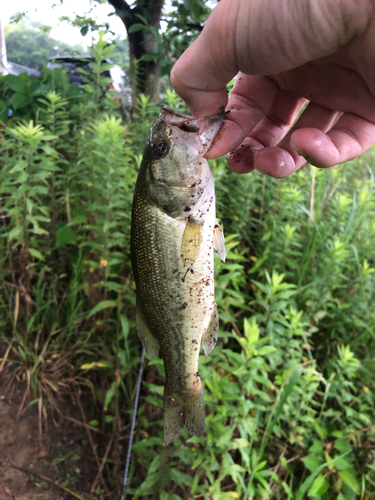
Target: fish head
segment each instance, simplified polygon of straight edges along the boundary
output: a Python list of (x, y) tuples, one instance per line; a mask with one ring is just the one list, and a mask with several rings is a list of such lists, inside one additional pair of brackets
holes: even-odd
[(177, 216), (189, 207), (193, 206), (204, 192), (205, 183), (209, 179), (205, 175), (206, 162), (204, 158), (220, 128), (223, 117), (223, 113), (206, 118), (195, 118), (176, 111), (166, 105), (162, 105), (161, 114), (150, 132), (145, 155), (148, 159), (150, 195), (154, 203), (172, 216)]

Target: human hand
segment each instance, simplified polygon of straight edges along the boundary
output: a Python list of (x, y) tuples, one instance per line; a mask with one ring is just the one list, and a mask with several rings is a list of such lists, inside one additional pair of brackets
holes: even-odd
[[(221, 0), (210, 16), (202, 33), (177, 61), (171, 73), (172, 84), (178, 94), (185, 100), (193, 115), (200, 117), (212, 115), (224, 108), (228, 111), (216, 140), (206, 157), (214, 158), (229, 152), (228, 163), (231, 169), (238, 173), (250, 172), (255, 168), (264, 173), (280, 178), (288, 176), (308, 161), (318, 167), (330, 167), (357, 157), (375, 142), (375, 2), (367, 0), (253, 0)], [(228, 100), (226, 84), (236, 75), (238, 79)], [(295, 120), (308, 100), (308, 105), (294, 125)]]

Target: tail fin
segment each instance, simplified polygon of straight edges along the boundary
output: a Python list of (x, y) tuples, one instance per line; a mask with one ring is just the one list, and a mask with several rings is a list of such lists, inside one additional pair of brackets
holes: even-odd
[(201, 436), (205, 428), (205, 411), (203, 391), (199, 380), (199, 387), (193, 391), (185, 391), (178, 395), (167, 386), (165, 387), (164, 398), (164, 444), (168, 445), (176, 439), (185, 424), (190, 434), (197, 436)]

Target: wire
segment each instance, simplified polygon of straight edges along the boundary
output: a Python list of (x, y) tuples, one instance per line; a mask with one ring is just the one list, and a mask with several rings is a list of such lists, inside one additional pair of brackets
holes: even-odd
[(145, 353), (145, 349), (143, 347), (140, 362), (140, 366), (138, 376), (134, 406), (130, 433), (130, 437), (128, 445), (124, 475), (123, 482), (123, 488), (122, 493), (121, 500), (125, 500), (126, 496), (126, 490), (128, 478), (128, 473), (130, 464), (132, 444), (133, 440), (136, 418), (140, 389), (141, 382), (144, 362)]

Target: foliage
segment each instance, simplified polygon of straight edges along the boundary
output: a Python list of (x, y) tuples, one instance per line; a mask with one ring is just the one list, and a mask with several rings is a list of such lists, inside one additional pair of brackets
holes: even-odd
[(160, 34), (160, 40), (158, 54), (161, 64), (161, 75), (169, 75), (174, 63), (178, 58), (193, 42), (202, 30), (205, 23), (215, 4), (203, 0), (193, 1), (184, 1), (172, 0), (163, 16), (166, 26), (165, 31)]
[(51, 57), (66, 54), (83, 54), (83, 49), (81, 45), (76, 45), (72, 46), (67, 43), (56, 40), (49, 35), (49, 28), (31, 23), (27, 23), (23, 20), (17, 24), (6, 26), (5, 30), (7, 53), (8, 60), (15, 63), (32, 68), (38, 69), (41, 65), (46, 65)]
[[(374, 152), (338, 168), (320, 171), (308, 166), (282, 181), (254, 174), (240, 177), (228, 171), (224, 158), (212, 162), (216, 183), (218, 217), (226, 234), (227, 262), (216, 261), (216, 296), (221, 320), (218, 345), (208, 357), (201, 355), (200, 366), (207, 410), (205, 435), (199, 438), (189, 437), (186, 428), (172, 446), (162, 447), (162, 417), (163, 367), (160, 359), (149, 360), (144, 375), (128, 489), (134, 498), (187, 499), (194, 498), (337, 499), (372, 498), (375, 486), (373, 409), (375, 404), (374, 335), (375, 233)], [(0, 312), (2, 357), (0, 367), (11, 366), (13, 375), (29, 381), (25, 401), (30, 393), (43, 419), (49, 414), (65, 418), (60, 399), (65, 393), (78, 400), (80, 391), (94, 394), (93, 404), (98, 410), (89, 425), (102, 431), (103, 441), (94, 432), (93, 458), (113, 440), (108, 470), (93, 499), (112, 491), (117, 499), (133, 403), (140, 347), (135, 328), (135, 289), (130, 267), (129, 244), (132, 194), (147, 134), (159, 111), (145, 96), (139, 97), (132, 121), (125, 120), (102, 75), (110, 51), (102, 37), (92, 51), (94, 61), (81, 91), (67, 82), (63, 71), (44, 71), (41, 77), (3, 77), (0, 81), (0, 96), (4, 108), (14, 110), (2, 129), (0, 183), (2, 223), (0, 230)], [(163, 98), (168, 105), (184, 110), (182, 104), (170, 90)], [(28, 96), (23, 103), (16, 93)]]
[[(182, 53), (195, 39), (201, 31), (210, 13), (216, 2), (209, 2), (205, 0), (174, 0), (167, 2), (163, 0), (137, 0), (131, 3), (124, 0), (106, 0), (114, 9), (113, 15), (118, 15), (124, 25), (124, 34), (128, 36), (126, 40), (113, 40), (120, 50), (116, 51), (116, 60), (125, 70), (129, 78), (133, 94), (133, 105), (142, 93), (147, 95), (151, 100), (158, 101), (160, 97), (160, 89), (164, 90), (169, 86), (168, 77), (173, 64)], [(82, 35), (92, 34), (102, 30), (110, 34), (110, 27), (108, 21), (98, 20), (95, 16), (95, 6), (104, 3), (100, 0), (96, 2), (91, 2), (87, 12), (83, 15), (65, 16), (59, 20), (68, 22), (79, 28)], [(121, 50), (123, 55), (118, 55)]]

